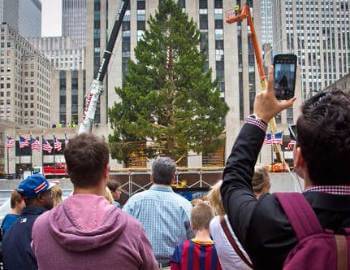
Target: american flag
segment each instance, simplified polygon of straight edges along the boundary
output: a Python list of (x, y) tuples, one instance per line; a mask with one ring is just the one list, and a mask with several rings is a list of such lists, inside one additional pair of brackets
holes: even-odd
[(11, 138), (12, 137), (7, 136), (6, 148), (13, 148), (15, 145), (15, 139)]
[(40, 151), (41, 149), (41, 144), (39, 140), (38, 139), (38, 138), (35, 139), (31, 137), (31, 149), (34, 150)]
[(30, 145), (29, 141), (27, 137), (19, 136), (19, 147), (22, 148), (28, 147)]
[(270, 133), (266, 133), (265, 139), (264, 140), (264, 144), (272, 144), (272, 134)]
[(277, 134), (276, 132), (272, 138), (272, 143), (275, 144), (282, 144), (283, 140), (283, 132), (277, 132)]
[(49, 153), (51, 153), (53, 148), (47, 140), (43, 138), (42, 148), (44, 152), (45, 151)]
[(54, 149), (58, 152), (62, 150), (62, 144), (55, 136), (54, 138)]
[(296, 141), (295, 140), (291, 140), (288, 144), (287, 147), (289, 150), (293, 150), (294, 146), (296, 145)]

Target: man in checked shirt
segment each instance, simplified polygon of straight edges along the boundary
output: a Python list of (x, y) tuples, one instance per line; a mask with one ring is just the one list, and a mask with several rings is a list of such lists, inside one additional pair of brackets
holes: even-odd
[(161, 267), (169, 267), (170, 259), (176, 246), (181, 242), (191, 237), (192, 233), (190, 227), (190, 215), (192, 207), (190, 202), (173, 191), (170, 185), (175, 179), (176, 164), (173, 160), (167, 157), (159, 157), (152, 163), (152, 173), (151, 178), (154, 183), (149, 190), (138, 193), (131, 197), (126, 204), (123, 209), (125, 211), (136, 218), (143, 224), (146, 234), (152, 245), (155, 256)]

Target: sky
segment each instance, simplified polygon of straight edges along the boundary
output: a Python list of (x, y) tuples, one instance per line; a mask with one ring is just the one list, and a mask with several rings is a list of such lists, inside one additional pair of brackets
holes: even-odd
[(61, 0), (41, 0), (42, 4), (42, 36), (60, 36), (61, 34)]

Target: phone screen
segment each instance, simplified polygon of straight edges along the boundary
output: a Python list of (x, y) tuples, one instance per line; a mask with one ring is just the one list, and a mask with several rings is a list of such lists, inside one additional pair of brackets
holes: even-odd
[(276, 55), (274, 61), (274, 72), (275, 88), (275, 92), (276, 98), (280, 100), (285, 99), (289, 99), (294, 97), (295, 82), (296, 74), (296, 55)]

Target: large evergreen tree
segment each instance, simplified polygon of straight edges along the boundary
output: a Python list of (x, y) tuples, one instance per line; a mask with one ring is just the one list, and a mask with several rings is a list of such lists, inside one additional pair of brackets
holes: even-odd
[(150, 157), (160, 154), (170, 156), (176, 160), (180, 160), (187, 155), (189, 150), (199, 153), (215, 150), (220, 142), (219, 137), (224, 129), (224, 118), (228, 109), (226, 104), (220, 97), (220, 92), (216, 83), (211, 80), (212, 72), (205, 68), (205, 56), (199, 51), (200, 33), (196, 25), (182, 10), (178, 5), (171, 0), (161, 0), (159, 6), (159, 11), (148, 22), (149, 28), (145, 33), (143, 39), (139, 41), (135, 50), (136, 62), (129, 61), (128, 71), (122, 88), (116, 88), (116, 92), (121, 100), (110, 109), (109, 113), (111, 125), (115, 132), (109, 137), (112, 156), (127, 163), (129, 156), (143, 150)]

